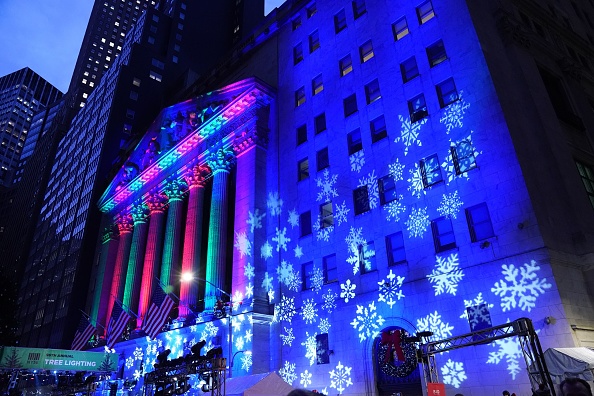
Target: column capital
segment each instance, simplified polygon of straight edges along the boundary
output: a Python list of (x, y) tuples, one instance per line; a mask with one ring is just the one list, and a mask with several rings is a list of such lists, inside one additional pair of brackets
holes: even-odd
[(141, 223), (146, 223), (148, 219), (149, 215), (149, 209), (147, 205), (143, 202), (140, 201), (133, 204), (131, 211), (131, 215), (134, 223), (134, 225)]
[(184, 179), (187, 184), (189, 189), (200, 187), (204, 187), (205, 182), (211, 172), (210, 168), (204, 164), (196, 165), (189, 169), (184, 176)]
[(253, 121), (241, 132), (238, 131), (235, 135), (233, 146), (234, 152), (238, 155), (254, 146), (259, 146), (265, 149), (268, 147), (269, 137), (269, 129), (268, 124), (270, 108), (269, 106), (263, 106), (256, 109)]
[(111, 225), (106, 227), (103, 231), (102, 240), (102, 244), (108, 243), (108, 242), (116, 239), (116, 237), (115, 230), (113, 225)]
[(161, 192), (157, 191), (150, 193), (145, 202), (151, 214), (156, 213), (163, 213), (167, 205), (167, 197)]
[(182, 201), (187, 186), (184, 180), (172, 179), (166, 182), (166, 184), (163, 190), (164, 194), (168, 197), (169, 202), (176, 201)]
[(212, 169), (213, 173), (220, 171), (224, 171), (229, 172), (235, 164), (236, 158), (233, 152), (232, 148), (221, 148), (216, 151), (211, 153), (210, 154), (207, 159), (208, 166)]
[(116, 225), (118, 229), (120, 235), (124, 234), (125, 233), (131, 233), (133, 230), (133, 221), (132, 217), (129, 213), (119, 214), (116, 220)]

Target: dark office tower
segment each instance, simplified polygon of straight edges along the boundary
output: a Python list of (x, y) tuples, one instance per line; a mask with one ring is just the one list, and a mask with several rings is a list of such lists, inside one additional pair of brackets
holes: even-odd
[[(134, 144), (167, 100), (166, 94), (185, 85), (192, 75), (200, 75), (217, 63), (220, 57), (228, 51), (233, 41), (235, 1), (183, 1), (169, 2), (156, 8), (148, 7), (128, 31), (119, 54), (72, 121), (68, 130), (58, 146), (25, 267), (19, 298), (20, 307), (20, 345), (35, 347), (69, 347), (86, 294), (96, 246), (100, 216), (96, 204), (107, 183), (110, 170)], [(261, 8), (259, 15), (263, 15), (263, 1), (257, 1)]]

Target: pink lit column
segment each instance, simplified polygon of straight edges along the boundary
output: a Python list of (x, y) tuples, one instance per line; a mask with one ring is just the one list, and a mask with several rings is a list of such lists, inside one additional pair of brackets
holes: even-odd
[(90, 314), (91, 321), (102, 324), (106, 322), (106, 315), (108, 308), (109, 300), (109, 296), (111, 289), (111, 284), (109, 280), (113, 279), (113, 275), (118, 249), (118, 239), (113, 226), (110, 226), (105, 229), (102, 239), (101, 254), (95, 281), (94, 298)]
[(166, 286), (175, 288), (179, 283), (181, 279), (172, 279), (173, 272), (179, 269), (181, 258), (181, 247), (182, 237), (181, 233), (183, 200), (184, 192), (186, 187), (185, 182), (173, 179), (164, 187), (164, 194), (168, 197), (169, 207), (167, 214), (167, 219), (163, 255), (160, 278), (162, 284)]
[[(184, 239), (182, 261), (182, 274), (190, 273), (194, 276), (198, 277), (202, 277), (202, 268), (200, 264), (201, 254), (203, 213), (204, 189), (205, 179), (211, 171), (207, 167), (202, 165), (198, 166), (192, 168), (185, 178), (188, 185), (189, 192), (185, 234)], [(180, 292), (180, 299), (182, 303), (179, 307), (179, 317), (185, 317), (190, 314), (190, 309), (194, 308), (198, 299), (198, 284), (195, 280), (191, 282), (182, 282)]]

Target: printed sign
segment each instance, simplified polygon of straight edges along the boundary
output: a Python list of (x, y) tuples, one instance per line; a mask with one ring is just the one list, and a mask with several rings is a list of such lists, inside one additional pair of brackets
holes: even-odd
[(104, 372), (115, 371), (117, 367), (117, 356), (114, 354), (99, 352), (88, 352), (68, 350), (31, 348), (7, 347), (3, 347), (0, 351), (0, 369), (6, 368), (11, 369), (53, 370), (60, 371), (89, 371)]

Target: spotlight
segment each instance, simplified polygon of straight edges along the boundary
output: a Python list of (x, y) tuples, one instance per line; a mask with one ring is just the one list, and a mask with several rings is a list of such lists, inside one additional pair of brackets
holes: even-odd
[(222, 347), (216, 347), (211, 349), (207, 352), (206, 357), (208, 359), (210, 359), (216, 356), (222, 355), (223, 354), (223, 350)]

